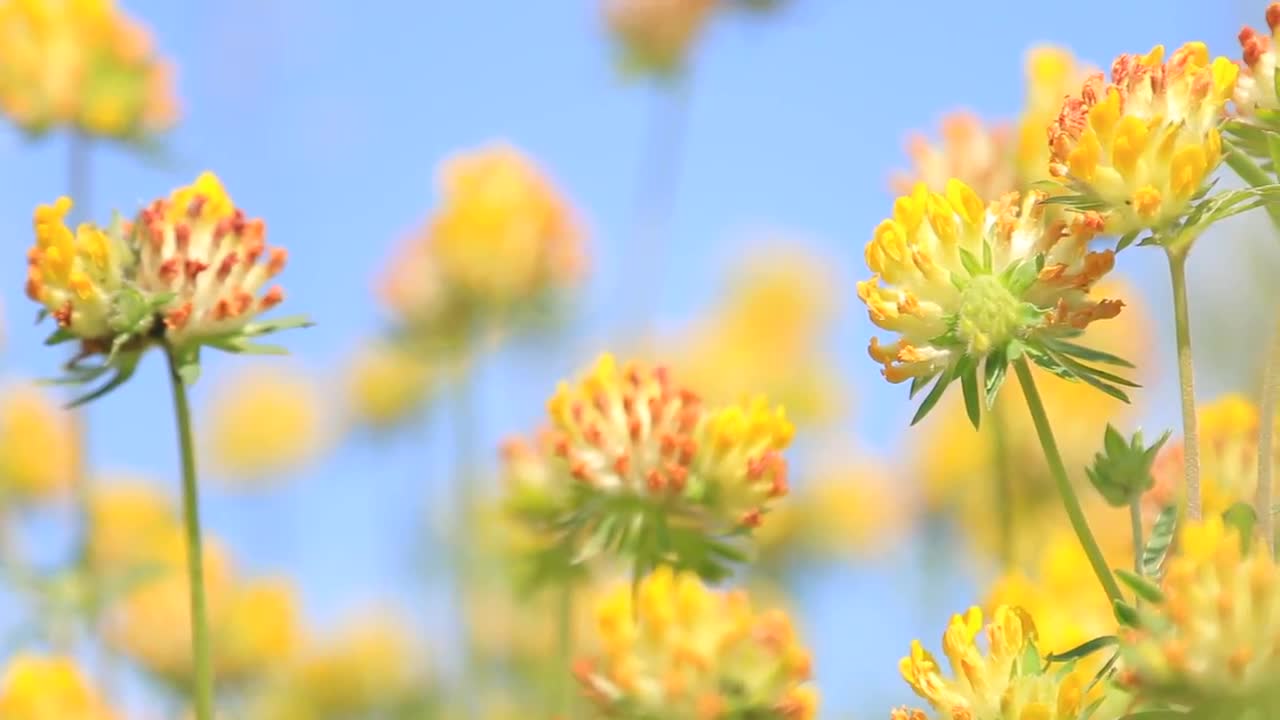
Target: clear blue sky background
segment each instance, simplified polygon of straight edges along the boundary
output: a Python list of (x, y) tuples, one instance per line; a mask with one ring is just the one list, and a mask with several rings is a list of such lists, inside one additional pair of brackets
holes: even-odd
[[(209, 167), (219, 173), (242, 208), (267, 219), (270, 239), (290, 248), (287, 310), (313, 314), (320, 327), (289, 337), (299, 364), (332, 374), (353, 346), (379, 326), (369, 287), (392, 244), (423, 220), (433, 202), (433, 173), (443, 155), (497, 138), (507, 139), (540, 159), (583, 210), (593, 230), (594, 271), (575, 336), (553, 352), (499, 356), (484, 368), (483, 410), (485, 443), (534, 425), (554, 380), (590, 360), (618, 317), (616, 283), (635, 283), (622, 266), (620, 245), (629, 236), (640, 147), (654, 98), (647, 89), (618, 82), (594, 3), (587, 0), (427, 0), (395, 4), (301, 0), (225, 0), (214, 4), (132, 0), (126, 7), (151, 25), (164, 52), (176, 58), (185, 120), (172, 137), (173, 160), (153, 166), (109, 147), (94, 156), (92, 208), (100, 219), (113, 207), (129, 211)], [(1262, 3), (1167, 0), (904, 2), (801, 0), (792, 11), (764, 23), (729, 21), (715, 26), (698, 54), (680, 195), (670, 231), (674, 260), (661, 310), (664, 323), (677, 324), (714, 296), (724, 267), (761, 228), (793, 231), (828, 256), (842, 279), (844, 310), (832, 348), (857, 395), (847, 441), (888, 458), (901, 443), (910, 409), (900, 389), (885, 385), (863, 352), (870, 326), (852, 291), (865, 241), (891, 202), (885, 179), (905, 162), (901, 141), (911, 128), (932, 128), (943, 113), (964, 106), (990, 117), (1010, 117), (1021, 105), (1023, 52), (1038, 40), (1067, 45), (1088, 61), (1105, 65), (1116, 53), (1203, 38), (1217, 54), (1237, 55), (1234, 36), (1243, 18), (1261, 24)], [(377, 446), (350, 444), (279, 491), (245, 497), (206, 492), (207, 527), (228, 539), (251, 571), (290, 570), (303, 580), (308, 611), (318, 622), (393, 591), (411, 602), (408, 549), (449, 465), (447, 423), (433, 422), (420, 436)], [(972, 584), (957, 579), (930, 592), (945, 598), (926, 612), (914, 610), (920, 589), (887, 566), (846, 569), (805, 582), (806, 627), (818, 654), (818, 675), (830, 710), (859, 709), (869, 718), (910, 697), (894, 668), (912, 636), (939, 637), (946, 612), (976, 599)], [(0, 135), (0, 244), (5, 249), (3, 299), (10, 343), (3, 361), (11, 373), (46, 377), (62, 355), (40, 346), (21, 287), (32, 207), (65, 191), (66, 146), (59, 136), (29, 146), (7, 131)], [(176, 487), (173, 432), (160, 358), (152, 356), (135, 382), (91, 408), (94, 462), (105, 469), (138, 470)], [(1125, 268), (1158, 304), (1167, 297), (1158, 257), (1129, 252)], [(1175, 405), (1159, 385), (1146, 403), (1152, 418), (1168, 418)], [(233, 360), (210, 356), (197, 402)]]

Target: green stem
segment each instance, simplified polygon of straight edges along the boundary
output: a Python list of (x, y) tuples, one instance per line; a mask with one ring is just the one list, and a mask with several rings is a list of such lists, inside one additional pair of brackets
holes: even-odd
[(1273, 487), (1275, 427), (1277, 401), (1280, 394), (1280, 325), (1273, 329), (1274, 334), (1266, 359), (1260, 410), (1258, 476), (1254, 504), (1258, 530), (1274, 557), (1275, 549), (1275, 532), (1272, 493)]
[(1070, 482), (1046, 413), (1026, 358), (1022, 356), (1013, 363), (1051, 473), (1054, 478), (1070, 522), (1097, 578), (1111, 602), (1122, 600), (1123, 596), (1089, 527), (1078, 498)]
[(203, 549), (198, 504), (198, 489), (191, 417), (185, 385), (180, 375), (177, 358), (172, 348), (166, 347), (180, 448), (182, 471), (182, 496), (186, 538), (190, 592), (192, 646), (194, 665), (193, 696), (196, 720), (213, 720), (213, 681), (203, 564)]
[(465, 533), (475, 518), (476, 495), (474, 486), (478, 479), (475, 468), (477, 427), (475, 393), (476, 372), (472, 367), (458, 378), (453, 389), (453, 426), (455, 450), (453, 541), (453, 566), (455, 599), (460, 625), (465, 630), (461, 640), (462, 662), (460, 683), (465, 710), (471, 715), (478, 711), (479, 662), (468, 631), (471, 622), (483, 622), (483, 618), (468, 618), (467, 608), (471, 561), (470, 542)]
[(565, 720), (573, 717), (572, 698), (573, 626), (573, 584), (567, 583), (561, 588), (558, 612), (558, 639), (559, 661), (555, 669), (557, 680), (557, 696), (555, 700), (556, 713), (555, 717)]
[(996, 501), (999, 523), (1001, 563), (1004, 570), (1012, 569), (1017, 561), (1014, 545), (1015, 535), (1014, 483), (1009, 462), (1008, 431), (1002, 409), (997, 406), (992, 408), (988, 415), (991, 428), (997, 491)]
[(1130, 500), (1129, 510), (1134, 558), (1134, 570), (1139, 575), (1143, 574), (1142, 558), (1144, 549), (1141, 508), (1141, 496), (1135, 496)]
[(1190, 243), (1167, 247), (1173, 299), (1184, 442), (1184, 468), (1188, 519), (1197, 520), (1201, 517), (1200, 466), (1191, 336), (1186, 279), (1186, 262)]

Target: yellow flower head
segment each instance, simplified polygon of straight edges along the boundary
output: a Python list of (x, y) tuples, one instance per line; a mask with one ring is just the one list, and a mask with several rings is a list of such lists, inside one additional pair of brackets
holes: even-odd
[(147, 30), (117, 9), (111, 0), (6, 0), (0, 3), (0, 109), (17, 125), (29, 133), (40, 133), (63, 125), (89, 135), (135, 141), (172, 127), (177, 118), (172, 65), (156, 56)]
[(430, 245), (442, 276), (454, 289), (474, 301), (506, 307), (575, 283), (584, 267), (583, 234), (573, 211), (559, 190), (528, 156), (506, 144), (495, 144), (448, 158), (441, 166), (438, 182), (442, 201), (428, 228)]
[(133, 223), (119, 223), (105, 230), (86, 223), (73, 232), (63, 222), (72, 205), (68, 198), (37, 207), (34, 216), (36, 242), (29, 252), (27, 294), (53, 315), (62, 330), (85, 341), (90, 349), (105, 350), (117, 335), (128, 333), (141, 339), (161, 332), (168, 343), (176, 347), (212, 339), (237, 348), (237, 337), (259, 314), (279, 304), (285, 295), (278, 285), (259, 295), (264, 285), (284, 268), (288, 253), (282, 248), (266, 248), (264, 221), (248, 218), (234, 205), (217, 177), (206, 171), (192, 185), (175, 190), (167, 199), (158, 199), (145, 208)]
[(908, 139), (907, 151), (914, 165), (911, 172), (900, 174), (892, 183), (895, 192), (908, 195), (917, 183), (922, 182), (932, 190), (940, 192), (944, 190), (948, 181), (955, 178), (972, 187), (981, 197), (994, 198), (1019, 189), (1013, 161), (1013, 148), (1008, 127), (1004, 124), (988, 125), (969, 112), (955, 112), (944, 117), (941, 124), (941, 143), (933, 146), (923, 135), (913, 135)]
[(29, 385), (11, 385), (0, 392), (0, 496), (11, 494), (19, 499), (48, 499), (66, 495), (71, 486), (80, 451), (72, 416), (37, 387)]
[(1157, 46), (1147, 55), (1120, 55), (1112, 66), (1110, 84), (1100, 72), (1087, 78), (1079, 95), (1067, 98), (1049, 132), (1052, 175), (1071, 188), (1095, 200), (1106, 219), (1107, 231), (1116, 234), (1159, 228), (1182, 217), (1223, 155), (1219, 127), (1236, 84), (1238, 67), (1225, 57), (1211, 59), (1204, 43), (1191, 42), (1177, 49), (1165, 63), (1163, 46)]
[(18, 655), (10, 659), (0, 682), (0, 717), (16, 720), (115, 720), (118, 716), (110, 710), (97, 691), (93, 689), (73, 660), (67, 658)]
[(313, 379), (296, 368), (287, 369), (261, 365), (243, 370), (227, 380), (214, 395), (207, 420), (203, 425), (207, 430), (206, 444), (212, 463), (222, 475), (233, 481), (263, 483), (304, 465), (315, 458), (324, 445), (328, 433), (322, 419), (325, 415), (321, 390)]
[(173, 502), (153, 484), (129, 480), (124, 482), (94, 482), (89, 508), (91, 537), (88, 545), (89, 559), (96, 571), (105, 575), (120, 576), (155, 565), (166, 563), (165, 544), (177, 535), (179, 526)]
[(547, 405), (556, 435), (554, 449), (563, 472), (598, 492), (647, 498), (660, 503), (678, 502), (703, 516), (710, 512), (710, 523), (722, 529), (757, 526), (768, 504), (787, 492), (786, 462), (781, 453), (790, 442), (794, 431), (782, 408), (771, 407), (761, 396), (742, 404), (709, 409), (695, 392), (678, 384), (664, 367), (650, 368), (634, 362), (620, 367), (607, 353), (576, 384), (562, 383)]
[(672, 75), (681, 70), (692, 47), (716, 11), (720, 0), (604, 0), (604, 17), (609, 28), (621, 45), (624, 69), (661, 76)]
[(345, 378), (345, 408), (351, 421), (356, 425), (382, 429), (390, 428), (409, 420), (426, 402), (433, 383), (433, 372), (427, 364), (406, 350), (387, 343), (371, 342), (360, 345), (347, 367)]
[(589, 697), (606, 713), (623, 706), (642, 716), (659, 716), (676, 720), (705, 720), (724, 717), (773, 717), (789, 720), (807, 720), (816, 716), (817, 692), (807, 683), (812, 673), (811, 655), (800, 642), (788, 616), (782, 611), (754, 613), (744, 593), (709, 591), (693, 574), (676, 574), (668, 568), (661, 568), (641, 581), (634, 595), (630, 586), (621, 586), (603, 598), (596, 610), (596, 640), (599, 656), (578, 661), (574, 670)]
[(869, 354), (884, 366), (883, 375), (893, 383), (915, 378), (921, 381), (954, 369), (965, 357), (976, 360), (1003, 349), (1012, 341), (1026, 341), (1039, 331), (1084, 329), (1093, 320), (1115, 317), (1123, 304), (1116, 300), (1093, 300), (1089, 293), (1094, 283), (1114, 266), (1113, 252), (1089, 252), (1087, 246), (1097, 228), (1096, 217), (1084, 215), (1068, 227), (1063, 221), (1045, 224), (1039, 193), (1020, 198), (1012, 193), (989, 206), (966, 184), (952, 179), (943, 193), (930, 192), (923, 183), (895, 202), (893, 216), (883, 221), (866, 247), (865, 259), (874, 276), (857, 284), (858, 295), (867, 305), (872, 323), (899, 336), (887, 345), (873, 337)]
[[(936, 659), (918, 641), (913, 641), (910, 654), (899, 662), (900, 672), (912, 689), (936, 711), (938, 720), (965, 718), (988, 720), (1074, 720), (1082, 707), (1083, 680), (1074, 673), (1060, 679), (1054, 672), (1041, 673), (1041, 660), (1035, 648), (1036, 630), (1030, 616), (1017, 607), (998, 606), (984, 628), (982, 611), (975, 606), (963, 614), (954, 615), (943, 637), (943, 648), (951, 667), (951, 677), (946, 677)], [(896, 720), (925, 720), (928, 716), (921, 710), (898, 709), (891, 715)], [(980, 636), (985, 636), (987, 648), (985, 654), (977, 643)]]
[(217, 619), (216, 634), (215, 666), (220, 676), (227, 678), (251, 678), (277, 669), (291, 657), (300, 643), (299, 610), (296, 590), (289, 581), (281, 579), (248, 581), (235, 589), (223, 616)]
[(1254, 115), (1260, 110), (1280, 110), (1280, 97), (1276, 92), (1276, 65), (1275, 44), (1280, 21), (1280, 2), (1274, 2), (1268, 5), (1265, 16), (1270, 35), (1264, 35), (1247, 26), (1240, 31), (1239, 39), (1243, 52), (1243, 66), (1236, 83), (1234, 98), (1236, 109), (1242, 116), (1249, 117)]
[(1280, 676), (1280, 660), (1275, 651), (1280, 633), (1280, 583), (1269, 551), (1260, 538), (1247, 549), (1235, 527), (1225, 526), (1219, 515), (1208, 516), (1204, 522), (1186, 524), (1181, 528), (1177, 553), (1166, 561), (1162, 602), (1142, 606), (1139, 629), (1122, 636), (1123, 669), (1120, 682), (1141, 697), (1156, 700), (1196, 703), (1251, 699), (1266, 694), (1273, 698)]

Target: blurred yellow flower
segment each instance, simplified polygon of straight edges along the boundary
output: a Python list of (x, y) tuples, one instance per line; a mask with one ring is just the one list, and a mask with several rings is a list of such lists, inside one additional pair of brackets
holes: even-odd
[(123, 575), (153, 565), (163, 565), (169, 562), (170, 552), (166, 545), (176, 538), (179, 525), (173, 501), (154, 484), (136, 480), (94, 479), (89, 505), (91, 537), (87, 547), (90, 562), (97, 572), (109, 575)]
[(1108, 233), (1121, 234), (1148, 229), (1157, 230), (1181, 217), (1220, 161), (1222, 149), (1219, 127), (1236, 84), (1238, 67), (1223, 56), (1211, 60), (1206, 45), (1193, 41), (1177, 49), (1165, 64), (1163, 46), (1156, 46), (1148, 55), (1120, 55), (1113, 64), (1110, 84), (1101, 73), (1090, 75), (1080, 94), (1065, 99), (1058, 117), (1050, 129), (1051, 174), (1068, 187), (1100, 203)]
[(42, 500), (65, 496), (69, 491), (78, 462), (80, 448), (71, 414), (61, 408), (57, 402), (33, 385), (10, 384), (0, 390), (0, 496), (11, 494), (19, 499)]
[(10, 659), (0, 681), (0, 718), (15, 720), (116, 720), (119, 716), (110, 710), (97, 691), (93, 689), (74, 661), (68, 658), (39, 656), (19, 654)]
[(753, 251), (731, 271), (727, 293), (702, 320), (697, 321), (669, 345), (683, 349), (673, 361), (674, 370), (693, 387), (697, 387), (710, 403), (731, 402), (753, 393), (763, 393), (786, 406), (797, 423), (832, 421), (844, 408), (840, 379), (823, 353), (824, 334), (830, 331), (836, 308), (836, 283), (830, 270), (831, 264), (794, 246), (774, 246)]
[(325, 425), (326, 407), (319, 383), (301, 368), (262, 363), (243, 367), (222, 381), (211, 395), (211, 401), (203, 427), (206, 434), (204, 443), (211, 465), (219, 476), (231, 482), (265, 483), (304, 466), (316, 458), (328, 440), (329, 430)]
[(1114, 265), (1113, 251), (1089, 252), (1088, 243), (1096, 229), (1087, 216), (1068, 226), (1062, 221), (1046, 224), (1040, 195), (1033, 193), (1021, 199), (1014, 193), (988, 205), (969, 186), (951, 179), (944, 194), (929, 191), (923, 183), (895, 202), (892, 218), (882, 221), (865, 250), (866, 263), (874, 275), (856, 286), (874, 324), (898, 335), (889, 345), (872, 338), (869, 351), (889, 381), (924, 380), (944, 373), (943, 380), (963, 361), (976, 363), (993, 353), (1001, 354), (1011, 341), (1029, 341), (1036, 332), (1067, 328), (1084, 329), (1093, 321), (1117, 316), (1123, 304), (1116, 300), (1094, 300), (1088, 291)]
[(148, 30), (118, 9), (112, 0), (6, 0), (0, 3), (0, 109), (25, 132), (37, 134), (65, 125), (87, 135), (135, 141), (168, 129), (177, 121), (177, 104), (173, 94), (173, 64), (156, 56)]
[[(1026, 650), (1034, 644), (1036, 627), (1030, 615), (1016, 607), (998, 606), (984, 628), (982, 611), (974, 606), (963, 614), (954, 614), (943, 637), (943, 648), (951, 665), (952, 677), (945, 677), (937, 661), (918, 640), (913, 641), (910, 654), (899, 662), (900, 672), (911, 688), (935, 710), (937, 719), (978, 718), (985, 720), (1074, 720), (1084, 705), (1084, 680), (1077, 672), (1063, 676), (1054, 672), (1042, 672), (1038, 655), (1029, 663)], [(924, 711), (901, 708), (891, 714), (892, 720), (927, 720)], [(985, 634), (987, 651), (983, 652), (977, 644), (978, 637)]]
[(590, 699), (606, 714), (623, 707), (640, 716), (659, 716), (676, 720), (694, 720), (719, 717), (780, 717), (792, 720), (809, 720), (817, 715), (817, 692), (807, 683), (813, 671), (810, 653), (800, 642), (788, 616), (780, 611), (754, 613), (744, 593), (710, 591), (692, 574), (677, 574), (664, 566), (642, 580), (634, 593), (629, 585), (621, 585), (603, 599), (596, 608), (597, 628), (593, 639), (599, 650), (598, 656), (578, 661), (574, 670)]
[(1142, 605), (1140, 627), (1123, 634), (1121, 647), (1123, 662), (1119, 681), (1144, 699), (1216, 707), (1225, 704), (1270, 698), (1270, 703), (1259, 707), (1274, 707), (1280, 674), (1280, 659), (1275, 652), (1276, 638), (1280, 636), (1280, 596), (1276, 565), (1261, 538), (1245, 546), (1236, 528), (1224, 526), (1221, 517), (1207, 514), (1205, 522), (1183, 524), (1175, 554), (1167, 560), (1161, 602)]
[(373, 341), (361, 344), (347, 366), (345, 376), (345, 408), (350, 419), (355, 425), (386, 429), (404, 423), (413, 417), (427, 401), (435, 377), (428, 364), (406, 350), (384, 342)]
[(922, 182), (930, 189), (941, 193), (950, 179), (957, 179), (974, 189), (983, 198), (996, 198), (1020, 188), (1016, 178), (1012, 144), (1008, 126), (1004, 124), (986, 125), (972, 113), (961, 111), (946, 115), (941, 122), (941, 144), (935, 147), (923, 134), (913, 134), (908, 138), (907, 152), (913, 163), (912, 171), (896, 174), (891, 184), (894, 192), (905, 195), (910, 193), (916, 184)]
[(693, 46), (720, 4), (720, 0), (603, 0), (604, 16), (609, 29), (616, 37), (622, 51), (622, 66), (627, 71), (665, 76), (676, 74), (682, 69)]
[(1079, 65), (1069, 50), (1051, 46), (1036, 46), (1028, 52), (1025, 63), (1026, 95), (1023, 111), (1018, 123), (1018, 141), (1016, 157), (1016, 172), (1019, 190), (1027, 191), (1035, 182), (1049, 179), (1050, 150), (1048, 141), (1049, 129), (1057, 118), (1064, 99), (1080, 88), (1090, 71)]
[(1269, 35), (1262, 35), (1248, 25), (1240, 31), (1239, 39), (1243, 52), (1243, 67), (1237, 80), (1233, 99), (1237, 110), (1243, 116), (1252, 117), (1260, 110), (1280, 110), (1280, 98), (1277, 94), (1275, 82), (1276, 66), (1275, 46), (1280, 26), (1280, 1), (1268, 4), (1265, 15)]

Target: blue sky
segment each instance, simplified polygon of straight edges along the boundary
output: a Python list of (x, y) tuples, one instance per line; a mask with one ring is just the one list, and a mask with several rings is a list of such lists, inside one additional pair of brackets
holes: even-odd
[[(593, 273), (574, 336), (551, 352), (502, 354), (484, 366), (481, 409), (485, 444), (534, 425), (552, 383), (599, 352), (620, 314), (618, 287), (640, 286), (623, 264), (620, 246), (630, 235), (640, 148), (655, 97), (648, 88), (619, 82), (589, 0), (492, 0), (356, 3), (309, 0), (229, 0), (207, 4), (133, 0), (126, 7), (153, 27), (160, 47), (177, 61), (185, 120), (171, 138), (170, 158), (150, 165), (112, 147), (94, 151), (92, 208), (101, 219), (114, 207), (127, 211), (210, 168), (220, 174), (240, 206), (267, 219), (270, 240), (290, 248), (287, 310), (311, 313), (320, 326), (288, 338), (298, 364), (332, 374), (355, 343), (377, 331), (380, 316), (369, 289), (392, 244), (422, 221), (432, 204), (434, 167), (445, 154), (496, 139), (507, 139), (539, 159), (583, 210), (592, 230)], [(933, 128), (943, 113), (963, 106), (995, 119), (1016, 113), (1022, 100), (1022, 53), (1039, 40), (1065, 45), (1087, 60), (1104, 65), (1117, 53), (1203, 38), (1215, 52), (1234, 56), (1240, 21), (1261, 22), (1262, 8), (1187, 0), (854, 3), (850, 0), (800, 0), (790, 12), (765, 22), (729, 21), (716, 25), (697, 55), (677, 203), (669, 229), (672, 258), (660, 320), (673, 327), (714, 296), (725, 264), (742, 253), (745, 242), (771, 230), (799, 237), (825, 255), (841, 276), (844, 311), (830, 347), (857, 394), (846, 442), (887, 457), (900, 445), (911, 408), (900, 391), (881, 382), (863, 350), (870, 328), (852, 293), (865, 241), (892, 201), (885, 180), (905, 163), (902, 140), (911, 128)], [(207, 524), (236, 547), (244, 565), (255, 571), (290, 569), (303, 579), (308, 611), (319, 621), (389, 592), (409, 595), (407, 548), (439, 493), (449, 461), (447, 424), (436, 418), (419, 435), (376, 446), (351, 444), (279, 490), (247, 497), (206, 492)], [(846, 568), (804, 584), (820, 679), (833, 708), (872, 708), (909, 699), (893, 668), (911, 636), (938, 637), (947, 603), (927, 613), (905, 609), (900, 597), (916, 583), (887, 568)], [(4, 369), (15, 374), (48, 376), (61, 356), (35, 342), (48, 328), (32, 328), (20, 285), (32, 207), (64, 192), (66, 145), (58, 136), (30, 146), (8, 132), (0, 133), (0, 238), (11, 260), (1, 294), (9, 340)], [(177, 463), (160, 357), (151, 357), (135, 382), (90, 409), (94, 461), (104, 468), (138, 471), (171, 483)], [(1124, 269), (1146, 291), (1158, 319), (1167, 296), (1160, 257), (1128, 252)], [(1145, 404), (1154, 421), (1169, 419), (1175, 406), (1166, 383), (1157, 383)], [(954, 605), (972, 600), (971, 585), (936, 589)], [(210, 380), (239, 360), (210, 356), (205, 367)]]

